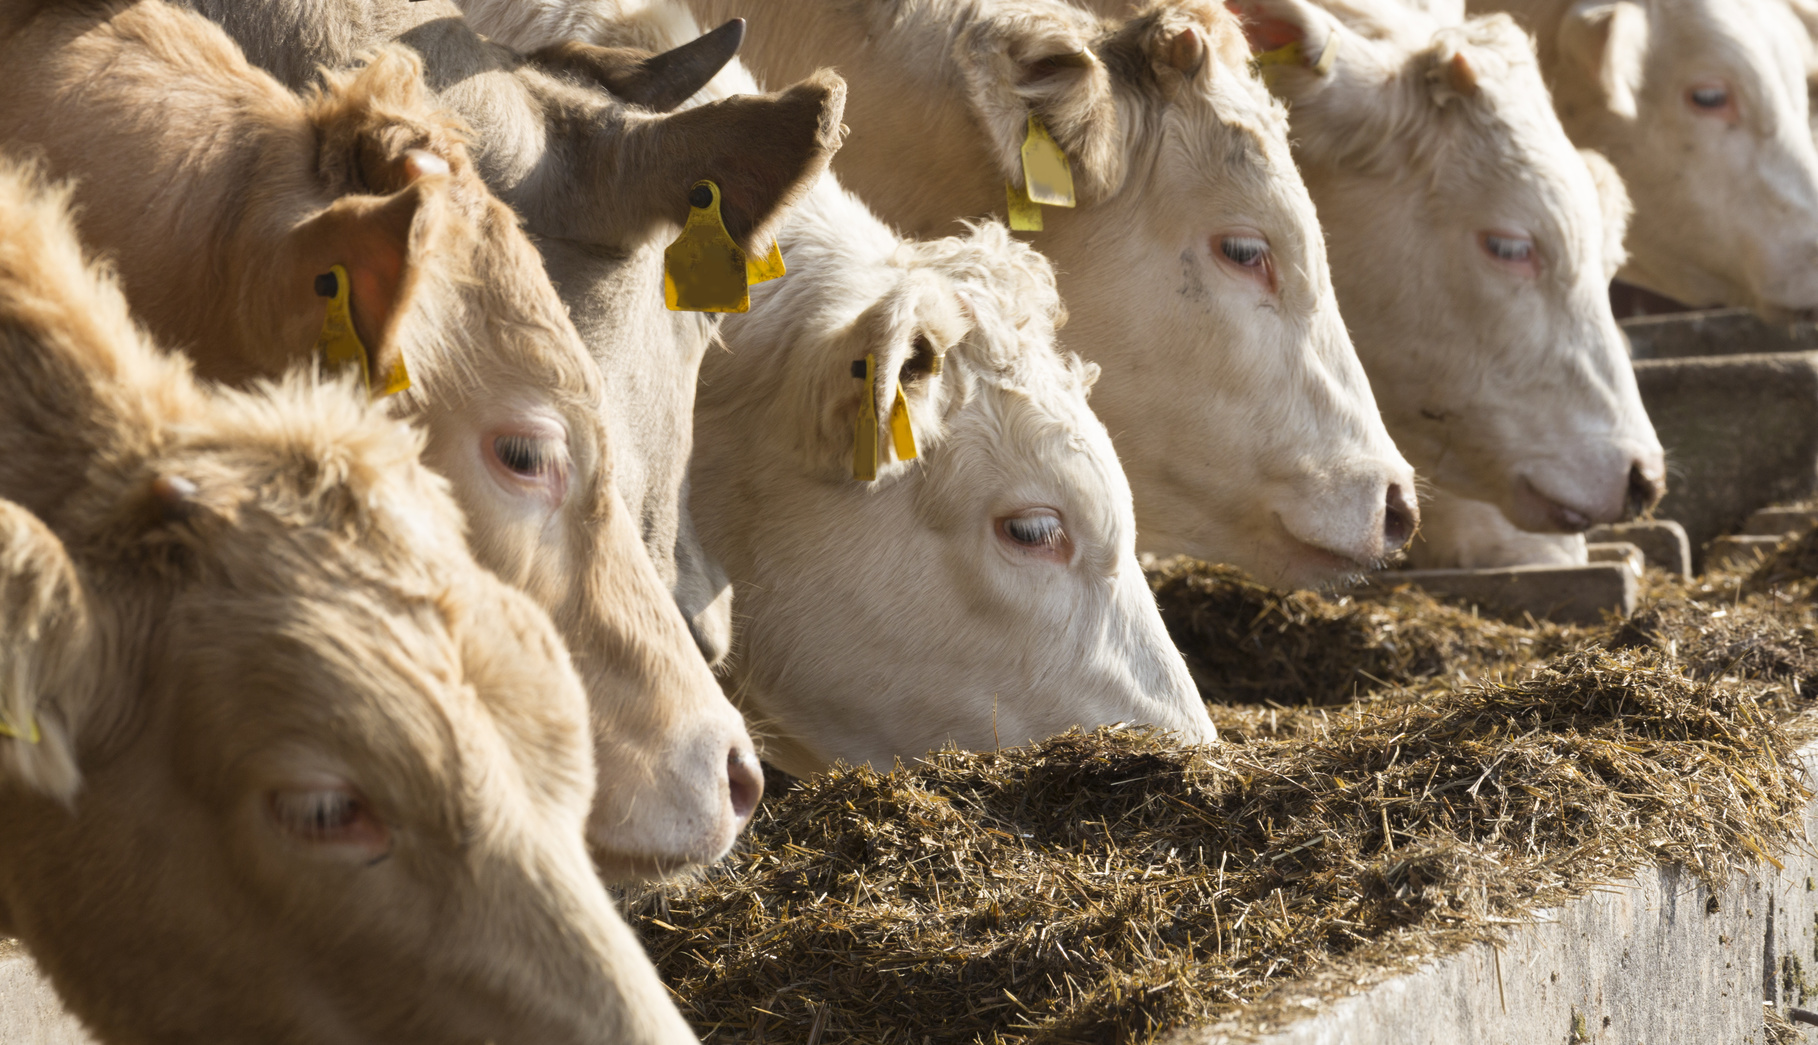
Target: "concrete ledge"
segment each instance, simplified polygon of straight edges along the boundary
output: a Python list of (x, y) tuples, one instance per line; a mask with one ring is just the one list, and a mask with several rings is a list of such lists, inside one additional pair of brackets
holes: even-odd
[(1806, 499), (1818, 493), (1818, 352), (1636, 362), (1635, 372), (1644, 403), (1666, 450), (1671, 478), (1670, 487), (1658, 510), (1683, 525), (1696, 557), (1713, 537), (1734, 532), (1759, 508)]
[(1786, 535), (1805, 531), (1818, 523), (1818, 509), (1782, 507), (1770, 507), (1758, 510), (1745, 522), (1740, 532), (1744, 536), (1767, 536), (1782, 537)]
[(1730, 535), (1714, 539), (1707, 549), (1705, 557), (1705, 569), (1749, 569), (1754, 567), (1785, 538), (1780, 535), (1768, 536)]
[(1638, 577), (1643, 575), (1646, 565), (1646, 558), (1638, 546), (1630, 542), (1608, 542), (1586, 543), (1587, 563), (1614, 563), (1625, 566)]
[(1378, 574), (1374, 581), (1379, 584), (1414, 584), (1434, 595), (1464, 600), (1494, 611), (1531, 615), (1560, 622), (1599, 623), (1607, 611), (1625, 617), (1633, 611), (1637, 600), (1637, 575), (1624, 563), (1604, 562), (1578, 566), (1530, 566), (1480, 570), (1468, 569), (1406, 570)]
[(1629, 339), (1633, 359), (1656, 359), (1743, 354), (1756, 354), (1818, 350), (1818, 327), (1810, 323), (1783, 325), (1767, 323), (1746, 309), (1717, 309), (1668, 315), (1639, 317), (1622, 321), (1620, 325)]
[[(1655, 866), (1512, 928), (1500, 945), (1480, 944), (1361, 989), (1335, 972), (1312, 983), (1344, 998), (1306, 1004), (1306, 1017), (1264, 1032), (1245, 1025), (1242, 1016), (1173, 1036), (1172, 1045), (1605, 1045), (1764, 1045), (1763, 1006), (1805, 1007), (1818, 997), (1818, 855), (1797, 851), (1782, 857), (1784, 869), (1768, 865), (1735, 878), (1714, 895), (1680, 869)], [(1806, 829), (1818, 828), (1818, 807), (1808, 804)], [(1818, 747), (1802, 751), (1809, 772), (1818, 758)]]
[(1593, 544), (1625, 542), (1639, 547), (1648, 564), (1683, 577), (1691, 577), (1692, 559), (1689, 540), (1683, 526), (1674, 521), (1656, 520), (1652, 521), (1624, 523), (1595, 527), (1584, 534), (1588, 543)]
[(15, 941), (0, 937), (0, 1041), (10, 1045), (93, 1045), (93, 1041), (77, 1020), (65, 1011), (60, 1000), (22, 947)]

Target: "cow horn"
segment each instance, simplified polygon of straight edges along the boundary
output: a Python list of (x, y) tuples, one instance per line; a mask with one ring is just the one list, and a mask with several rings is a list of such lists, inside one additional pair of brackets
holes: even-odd
[(655, 55), (644, 61), (640, 77), (638, 103), (655, 111), (669, 111), (703, 88), (739, 52), (745, 33), (746, 24), (743, 18), (735, 18), (687, 43)]

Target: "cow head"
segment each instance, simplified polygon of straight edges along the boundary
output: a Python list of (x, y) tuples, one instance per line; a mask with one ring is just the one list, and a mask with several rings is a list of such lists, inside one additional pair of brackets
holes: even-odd
[(1665, 484), (1662, 450), (1648, 421), (1606, 293), (1627, 219), (1620, 181), (1600, 158), (1579, 155), (1555, 117), (1528, 38), (1504, 15), (1448, 27), (1388, 2), (1354, 28), (1303, 0), (1240, 0), (1250, 33), (1263, 47), (1280, 40), (1302, 41), (1301, 60), (1273, 68), (1272, 85), (1291, 107), (1296, 154), (1326, 225), (1338, 298), (1392, 435), (1423, 475), (1460, 495), (1493, 501), (1525, 529), (1573, 532), (1624, 517), (1655, 502)]
[(1569, 6), (1552, 34), (1541, 34), (1541, 52), (1562, 121), (1575, 142), (1605, 154), (1622, 174), (1636, 207), (1622, 279), (1689, 304), (1747, 306), (1774, 318), (1818, 309), (1818, 149), (1814, 149), (1798, 23), (1781, 0), (1581, 0)]
[(694, 1040), (597, 881), (583, 839), (594, 779), (586, 698), (546, 615), (472, 559), (444, 482), (419, 464), (420, 440), (348, 384), (297, 378), (245, 392), (206, 389), (137, 332), (112, 281), (86, 268), (59, 199), (8, 168), (0, 171), (0, 619), (5, 731), (0, 737), (0, 929), (24, 939), (64, 999), (103, 1040), (685, 1042)]
[[(1193, 685), (1164, 629), (1136, 560), (1130, 495), (1108, 435), (1085, 401), (1098, 369), (1053, 347), (1059, 305), (1048, 262), (993, 223), (947, 239), (903, 244), (829, 179), (790, 221), (783, 248), (797, 274), (756, 290), (762, 301), (724, 328), (734, 352), (708, 358), (698, 407), (693, 491), (702, 540), (736, 579), (741, 635), (731, 685), (762, 728), (778, 733), (765, 756), (800, 774), (841, 759), (884, 766), (951, 741), (972, 748), (1023, 743), (1080, 725), (1127, 721), (1155, 724), (1200, 742), (1216, 737)], [(880, 451), (874, 480), (853, 478), (865, 457), (862, 417), (878, 418)], [(899, 395), (917, 456), (905, 460), (891, 434)], [(861, 376), (869, 355), (875, 380)]]
[[(1113, 433), (1135, 497), (1139, 548), (1238, 562), (1269, 582), (1309, 585), (1352, 573), (1403, 546), (1416, 522), (1411, 470), (1388, 438), (1336, 305), (1317, 217), (1288, 149), (1286, 117), (1252, 73), (1236, 21), (1219, 7), (1185, 0), (1155, 3), (1130, 18), (1102, 23), (1064, 6), (1031, 0), (985, 9), (961, 31), (953, 51), (984, 153), (945, 161), (956, 185), (971, 185), (992, 210), (1002, 212), (1005, 182), (1021, 182), (1020, 152), (1030, 111), (1040, 115), (1073, 163), (1079, 206), (1043, 208), (1044, 229), (1031, 240), (1054, 260), (1072, 320), (1067, 343), (1104, 367), (1093, 406)], [(840, 167), (869, 198), (882, 180), (897, 179), (876, 192), (886, 216), (928, 232), (955, 206), (922, 187), (932, 178), (879, 152)], [(937, 140), (964, 142), (969, 134), (955, 126)]]

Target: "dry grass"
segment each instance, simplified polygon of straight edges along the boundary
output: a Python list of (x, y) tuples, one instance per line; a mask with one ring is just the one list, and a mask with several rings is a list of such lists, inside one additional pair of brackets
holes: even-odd
[(1731, 575), (1690, 585), (1652, 578), (1644, 608), (1626, 624), (1581, 630), (1487, 621), (1410, 592), (1350, 599), (1270, 592), (1218, 568), (1173, 563), (1154, 578), (1172, 628), (1189, 653), (1227, 741), (1209, 750), (1180, 749), (1142, 732), (1105, 730), (1005, 752), (940, 754), (888, 774), (845, 768), (771, 794), (741, 855), (687, 889), (646, 900), (633, 920), (705, 1042), (1142, 1042), (1174, 1026), (1279, 1007), (1315, 971), (1345, 970), (1347, 980), (1494, 934), (1502, 924), (1651, 861), (1680, 861), (1711, 882), (1789, 841), (1807, 794), (1794, 762), (1804, 698), (1818, 678), (1813, 604), (1786, 579), (1762, 586)]

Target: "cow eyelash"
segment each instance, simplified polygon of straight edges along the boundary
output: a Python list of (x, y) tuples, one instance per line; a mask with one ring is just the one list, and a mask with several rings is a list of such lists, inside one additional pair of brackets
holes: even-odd
[(562, 456), (560, 450), (552, 440), (522, 435), (507, 434), (496, 437), (493, 443), (494, 454), (503, 466), (514, 473), (529, 478), (543, 477), (559, 469)]

